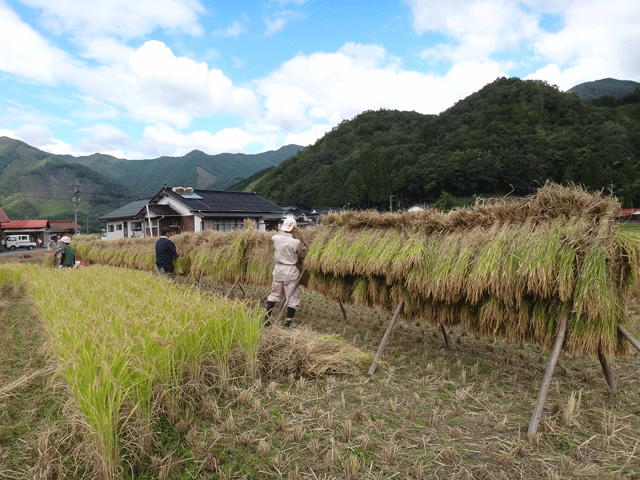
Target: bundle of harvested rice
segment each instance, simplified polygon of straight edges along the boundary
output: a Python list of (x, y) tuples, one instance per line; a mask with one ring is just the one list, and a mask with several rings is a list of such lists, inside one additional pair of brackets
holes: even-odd
[(311, 273), (309, 286), (336, 300), (377, 305), (392, 311), (401, 298), (405, 300), (404, 316), (419, 316), (434, 324), (459, 325), (478, 334), (499, 336), (513, 342), (533, 341), (551, 346), (555, 339), (556, 323), (564, 310), (569, 311), (569, 324), (564, 347), (576, 353), (627, 354), (627, 343), (617, 334), (617, 326), (626, 324), (630, 296), (638, 285), (640, 247), (634, 239), (619, 232), (616, 217), (621, 207), (615, 198), (586, 192), (579, 188), (547, 184), (534, 195), (523, 199), (478, 203), (473, 207), (445, 213), (429, 211), (400, 214), (382, 214), (368, 211), (329, 215), (323, 222), (305, 260), (305, 266)]
[(296, 376), (313, 377), (330, 374), (359, 374), (367, 369), (373, 358), (372, 354), (364, 352), (342, 340), (338, 335), (319, 335), (306, 327), (289, 329), (276, 327), (271, 327), (264, 330), (258, 345), (258, 361), (262, 370), (276, 376), (285, 376), (291, 374)]

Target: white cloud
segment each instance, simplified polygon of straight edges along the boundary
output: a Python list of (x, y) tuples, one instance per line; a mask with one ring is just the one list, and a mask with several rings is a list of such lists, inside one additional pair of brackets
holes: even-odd
[(80, 88), (90, 96), (96, 96), (125, 110), (138, 120), (150, 123), (166, 123), (185, 129), (195, 117), (205, 116), (219, 113), (239, 115), (248, 118), (254, 116), (259, 106), (255, 94), (248, 88), (234, 86), (231, 80), (218, 69), (210, 69), (205, 62), (197, 62), (184, 56), (176, 57), (164, 43), (154, 40), (145, 43), (131, 54), (126, 64), (117, 64), (83, 70), (76, 80)]
[(151, 146), (159, 149), (155, 152), (160, 155), (184, 155), (195, 149), (202, 150), (208, 154), (229, 153), (242, 153), (255, 141), (250, 134), (241, 129), (235, 128), (227, 128), (213, 134), (206, 131), (197, 131), (185, 134), (178, 132), (167, 126), (148, 126), (143, 133), (143, 146)]
[(299, 133), (292, 133), (285, 136), (284, 143), (286, 145), (294, 144), (297, 145), (306, 146), (314, 144), (319, 138), (323, 137), (326, 133), (330, 131), (332, 127), (326, 124), (318, 124), (313, 126), (309, 129)]
[(307, 17), (300, 12), (292, 10), (285, 10), (278, 12), (271, 17), (264, 18), (266, 27), (265, 36), (271, 36), (283, 30), (287, 24), (291, 22), (291, 21), (304, 19)]
[(463, 61), (473, 59), (485, 59), (494, 53), (506, 49), (518, 48), (523, 40), (535, 38), (539, 31), (537, 14), (528, 13), (515, 2), (507, 0), (457, 0), (446, 2), (433, 2), (426, 0), (406, 0), (413, 14), (413, 28), (419, 35), (429, 31), (444, 34), (449, 40), (453, 40), (455, 44), (439, 45), (425, 50), (424, 55), (445, 56), (454, 61)]
[(61, 73), (67, 69), (67, 55), (63, 52), (52, 47), (35, 31), (27, 24), (23, 22), (14, 11), (8, 8), (0, 2), (0, 70), (47, 84), (54, 84), (59, 78)]
[(65, 31), (78, 33), (82, 36), (90, 36), (107, 34), (123, 38), (134, 38), (143, 36), (158, 28), (183, 31), (193, 35), (200, 35), (204, 32), (198, 21), (198, 14), (204, 13), (204, 8), (195, 0), (102, 0), (88, 3), (84, 0), (23, 0), (23, 3), (41, 10), (43, 20), (51, 32)]
[(112, 125), (106, 124), (99, 124), (79, 129), (78, 132), (83, 133), (91, 133), (88, 138), (81, 139), (78, 143), (78, 148), (87, 152), (99, 152), (104, 153), (107, 151), (121, 151), (120, 148), (124, 146), (131, 146), (131, 141), (130, 136), (126, 133)]
[(309, 129), (312, 124), (326, 124), (335, 125), (366, 110), (383, 108), (416, 111), (422, 113), (437, 113), (451, 106), (456, 100), (480, 88), (504, 73), (497, 63), (491, 62), (468, 61), (459, 63), (445, 76), (402, 70), (394, 57), (389, 56), (382, 47), (371, 45), (348, 44), (335, 53), (316, 53), (308, 56), (300, 54), (282, 65), (280, 69), (258, 83), (258, 91), (263, 96), (267, 121), (291, 133)]
[(86, 119), (96, 120), (101, 119), (114, 119), (120, 114), (117, 108), (101, 99), (82, 95), (76, 95), (84, 104), (84, 108), (73, 111), (72, 114)]
[(62, 141), (53, 138), (53, 133), (48, 127), (40, 125), (25, 124), (16, 129), (13, 133), (12, 137), (20, 140), (34, 147), (49, 153), (60, 154), (70, 154), (73, 150), (72, 146)]
[(213, 35), (224, 38), (229, 38), (231, 37), (236, 38), (238, 37), (247, 31), (247, 27), (238, 21), (234, 21), (234, 23), (225, 29), (221, 30), (216, 30), (212, 32)]
[(616, 7), (591, 0), (567, 4), (563, 13), (564, 27), (556, 33), (544, 33), (535, 44), (536, 51), (551, 63), (557, 65), (561, 72), (561, 77), (557, 84), (563, 89), (582, 82), (608, 77), (613, 77), (622, 79), (637, 78), (640, 59), (640, 3), (634, 0), (622, 0), (616, 3)]
[[(492, 58), (511, 58), (513, 65), (527, 63), (541, 64), (540, 69), (525, 78), (543, 79), (565, 90), (578, 83), (606, 77), (637, 78), (640, 61), (640, 3), (634, 0), (622, 0), (614, 4), (591, 0), (576, 1), (564, 0), (525, 0), (519, 3), (503, 0), (456, 0), (449, 2), (431, 2), (427, 0), (405, 0), (412, 12), (414, 31), (419, 34), (430, 32), (443, 34), (448, 41), (424, 49), (421, 56), (426, 59), (447, 60), (455, 63), (472, 59), (486, 61)], [(540, 26), (545, 14), (558, 17), (558, 30), (550, 33)]]

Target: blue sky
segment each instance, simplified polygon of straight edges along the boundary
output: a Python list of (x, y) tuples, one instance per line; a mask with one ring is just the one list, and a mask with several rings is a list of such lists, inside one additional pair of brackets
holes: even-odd
[(292, 143), (308, 146), (345, 119), (350, 119), (365, 110), (395, 109), (437, 114), (501, 76), (544, 80), (565, 90), (579, 83), (609, 77), (640, 82), (640, 1), (620, 0), (616, 2), (545, 0), (457, 0), (437, 2), (422, 0), (288, 0), (272, 1), (122, 0), (0, 0), (0, 135), (16, 138), (45, 151), (62, 154), (85, 155), (99, 152), (130, 159), (154, 158), (163, 155), (183, 155), (196, 148), (210, 154), (226, 152), (257, 153)]

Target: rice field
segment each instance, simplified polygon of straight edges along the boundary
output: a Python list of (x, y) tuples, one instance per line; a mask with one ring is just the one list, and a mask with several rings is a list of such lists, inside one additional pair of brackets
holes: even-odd
[[(76, 255), (91, 266), (74, 270), (52, 270), (46, 253), (0, 266), (1, 303), (0, 404), (0, 478), (308, 479), (447, 478), (640, 478), (640, 355), (617, 329), (624, 326), (638, 339), (640, 248), (638, 234), (614, 221), (620, 206), (614, 198), (548, 184), (526, 200), (498, 200), (445, 214), (431, 210), (413, 214), (354, 212), (328, 216), (322, 225), (299, 232), (309, 251), (304, 260), (303, 303), (296, 316), (296, 329), (261, 326), (273, 259), (270, 234), (251, 229), (226, 233), (206, 232), (177, 235), (176, 283), (154, 275), (153, 238), (106, 242), (94, 239), (75, 240)], [(563, 313), (569, 319), (565, 339), (537, 432), (528, 435), (527, 427)], [(404, 308), (374, 376), (366, 373), (397, 304)], [(599, 362), (607, 363), (618, 389), (609, 389)]]
[[(295, 330), (259, 329), (260, 340), (255, 344), (252, 331), (268, 288), (246, 284), (232, 288), (207, 278), (180, 277), (176, 285), (147, 273), (95, 266), (73, 271), (54, 271), (16, 259), (13, 267), (3, 268), (2, 351), (0, 358), (0, 478), (316, 479), (443, 478), (576, 478), (639, 478), (640, 358), (636, 352), (612, 359), (612, 370), (618, 384), (618, 394), (610, 394), (596, 356), (563, 353), (544, 410), (540, 431), (530, 438), (525, 433), (549, 354), (545, 347), (530, 343), (513, 344), (468, 333), (456, 326), (448, 328), (451, 349), (447, 349), (439, 328), (405, 317), (394, 330), (376, 374), (369, 378), (366, 372), (389, 321), (389, 313), (375, 306), (341, 305), (305, 288)], [(243, 347), (229, 349), (227, 371), (205, 344), (212, 341), (213, 317), (236, 318), (232, 346), (256, 345), (255, 354)], [(92, 317), (74, 315), (91, 305), (102, 305)], [(640, 336), (635, 309), (629, 329)], [(96, 410), (104, 405), (113, 408), (98, 416)], [(77, 380), (88, 371), (92, 382)], [(132, 298), (116, 297), (131, 290)], [(119, 400), (120, 415), (112, 414)]]

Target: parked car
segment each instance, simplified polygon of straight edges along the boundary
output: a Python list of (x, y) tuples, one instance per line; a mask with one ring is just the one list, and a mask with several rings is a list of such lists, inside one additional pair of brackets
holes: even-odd
[(36, 242), (28, 235), (8, 235), (2, 242), (3, 245), (11, 250), (15, 250), (17, 248), (26, 248), (30, 250), (37, 247)]

